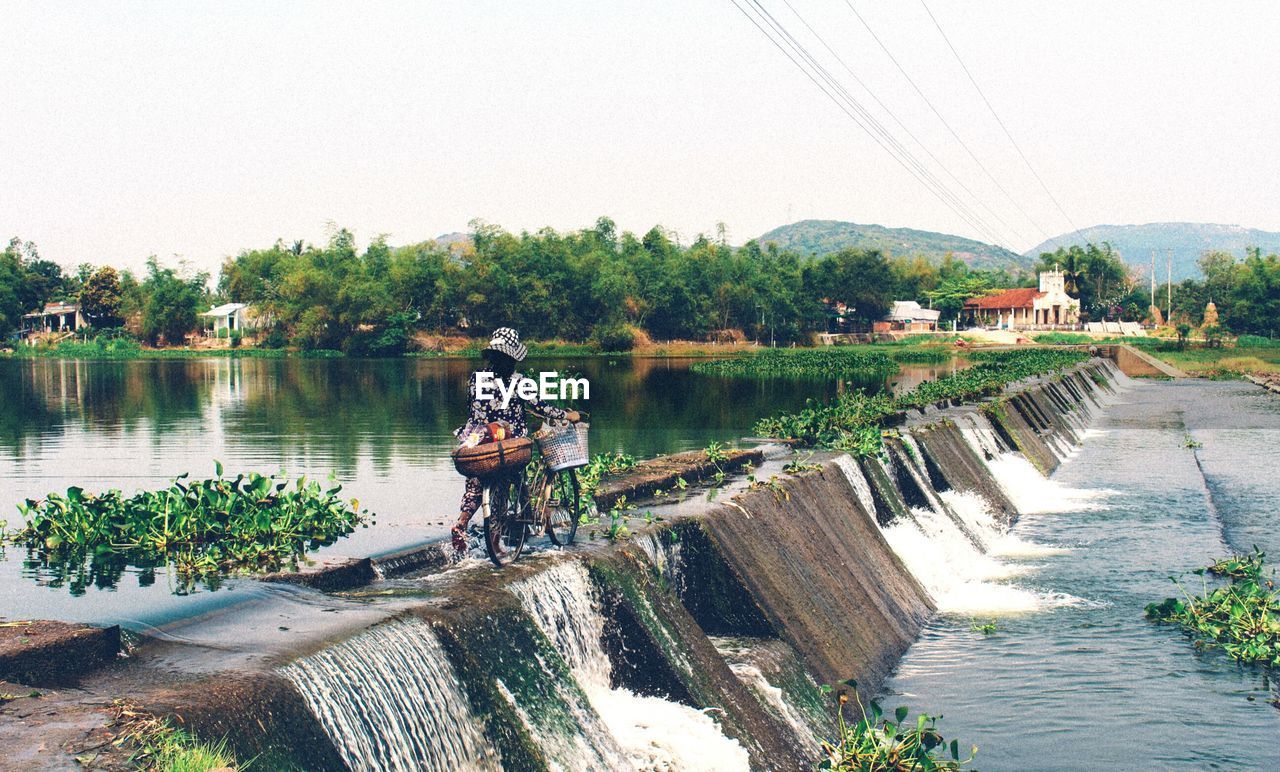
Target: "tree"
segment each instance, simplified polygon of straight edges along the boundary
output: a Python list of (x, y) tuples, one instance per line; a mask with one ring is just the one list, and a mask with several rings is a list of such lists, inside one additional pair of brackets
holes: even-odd
[(884, 317), (893, 299), (895, 280), (888, 262), (878, 250), (844, 249), (817, 262), (815, 271), (812, 275), (812, 284), (824, 297), (832, 301), (843, 303), (851, 309), (850, 316), (865, 323)]
[(142, 284), (142, 290), (146, 298), (143, 309), (142, 330), (144, 338), (154, 345), (162, 340), (169, 345), (179, 345), (196, 326), (198, 310), (204, 297), (208, 274), (198, 273), (188, 278), (181, 277), (174, 269), (161, 266), (154, 255), (147, 260), (148, 275)]
[(1176, 330), (1178, 341), (1178, 345), (1179, 349), (1184, 349), (1192, 326), (1184, 321), (1176, 325)]
[(91, 274), (84, 283), (80, 291), (79, 298), (82, 313), (91, 325), (98, 328), (109, 328), (118, 327), (122, 325), (121, 310), (123, 300), (119, 276), (113, 267), (104, 266)]

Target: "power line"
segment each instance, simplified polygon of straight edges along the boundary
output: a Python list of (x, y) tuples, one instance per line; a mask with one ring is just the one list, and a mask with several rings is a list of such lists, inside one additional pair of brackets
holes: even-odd
[(862, 117), (881, 136), (906, 158), (908, 162), (980, 225), (980, 230), (991, 243), (1001, 244), (1006, 240), (980, 216), (957, 196), (922, 163), (857, 100), (813, 55), (804, 44), (795, 38), (764, 6), (760, 0), (747, 0), (768, 24), (785, 38), (789, 45), (807, 61)]
[(1009, 141), (1040, 186), (1072, 229), (1072, 234), (1078, 233), (1079, 229), (1061, 205), (1023, 151), (983, 91), (936, 18), (924, 0), (920, 0), (921, 4), (973, 86), (978, 93)]
[(896, 115), (856, 73), (850, 66), (804, 18), (788, 0), (781, 0), (796, 17), (854, 80), (916, 145), (920, 147), (938, 166), (942, 171), (1001, 225), (1007, 233), (1012, 233), (1016, 239), (1025, 238), (1022, 233), (1008, 223), (949, 169), (909, 127), (901, 120)]
[[(848, 117), (921, 184), (959, 217), (994, 243), (1002, 241), (985, 223), (939, 181), (866, 111), (794, 37), (754, 0), (746, 0), (755, 10), (755, 16), (735, 0), (729, 0), (741, 13)], [(844, 97), (844, 103), (837, 94)]]
[(869, 24), (857, 10), (849, 0), (844, 0), (845, 4), (884, 52), (907, 81), (948, 131), (997, 188), (1014, 206), (1047, 240), (1051, 238), (1046, 229), (1037, 222), (1008, 191), (990, 171), (931, 101)]

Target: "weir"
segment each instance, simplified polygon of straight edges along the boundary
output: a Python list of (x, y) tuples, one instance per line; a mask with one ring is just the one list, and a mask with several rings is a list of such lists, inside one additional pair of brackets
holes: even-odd
[(1045, 502), (1049, 473), (1079, 445), (1096, 413), (1113, 399), (1125, 377), (1109, 360), (1093, 359), (1062, 374), (1035, 380), (979, 405), (936, 407), (909, 415), (880, 458), (816, 455), (817, 468), (744, 490), (681, 514), (678, 508), (619, 544), (597, 543), (533, 557), (501, 571), (474, 564), (393, 585), (409, 602), (393, 616), (339, 641), (321, 645), (276, 667), (337, 752), (329, 766), (359, 770), (448, 769), (811, 769), (834, 727), (833, 702), (819, 687), (853, 681), (864, 698), (874, 696), (923, 627), (936, 613), (995, 614), (1074, 602), (1016, 586), (1017, 565), (1002, 560), (1054, 548), (1015, 541), (1006, 533), (1014, 519)]

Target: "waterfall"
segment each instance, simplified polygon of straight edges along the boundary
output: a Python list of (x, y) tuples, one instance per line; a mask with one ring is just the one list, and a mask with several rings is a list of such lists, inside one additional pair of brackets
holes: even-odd
[[(941, 612), (974, 614), (1030, 611), (1049, 606), (1071, 605), (1082, 602), (1072, 596), (1034, 591), (1008, 581), (1030, 570), (1008, 559), (1045, 557), (1067, 551), (1064, 547), (1028, 542), (1005, 530), (985, 499), (976, 493), (953, 490), (937, 492), (928, 485), (927, 474), (918, 469), (909, 452), (899, 460), (929, 501), (929, 507), (911, 507), (909, 516), (882, 528), (886, 540), (932, 597)], [(1101, 509), (1112, 491), (1073, 489), (1043, 475), (1023, 454), (1009, 449), (989, 417), (976, 410), (957, 417), (955, 422), (962, 436), (986, 466), (993, 479), (1022, 515)], [(1046, 405), (1077, 437), (1085, 438), (1095, 405), (1104, 405), (1116, 398), (1109, 390), (1087, 389), (1088, 398), (1077, 401), (1067, 394), (1065, 385)], [(1078, 449), (1066, 438), (1055, 432), (1042, 435), (1046, 447), (1061, 460), (1071, 457)], [(855, 467), (851, 461), (841, 464), (856, 486)], [(1114, 367), (1105, 369), (1117, 383), (1124, 384)], [(918, 445), (904, 436), (904, 446), (918, 453)], [(1058, 401), (1078, 407), (1063, 412)]]
[(874, 520), (876, 513), (874, 501), (870, 485), (862, 470), (850, 456), (842, 455), (836, 459), (836, 463), (846, 475), (855, 493), (858, 502), (866, 514)]
[(565, 561), (509, 586), (531, 617), (560, 653), (609, 733), (613, 745), (621, 750), (623, 757), (611, 760), (610, 769), (633, 768), (640, 770), (748, 770), (748, 753), (737, 741), (725, 736), (710, 715), (691, 707), (656, 697), (638, 695), (624, 688), (611, 688), (612, 667), (602, 643), (606, 624), (597, 594), (582, 562)]
[(420, 620), (406, 619), (379, 624), (355, 637), (281, 668), (280, 673), (294, 684), (347, 765), (357, 772), (426, 769), (451, 770), (501, 770), (501, 759), (483, 735), (481, 722), (473, 716), (461, 684), (431, 628)]

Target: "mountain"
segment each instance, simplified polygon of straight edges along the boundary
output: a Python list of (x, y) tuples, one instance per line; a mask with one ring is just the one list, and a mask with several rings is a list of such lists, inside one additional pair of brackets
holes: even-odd
[(1024, 256), (1036, 259), (1042, 252), (1055, 251), (1059, 245), (1065, 245), (1107, 242), (1129, 264), (1149, 272), (1152, 250), (1156, 250), (1157, 280), (1163, 280), (1167, 274), (1166, 249), (1171, 252), (1173, 281), (1201, 277), (1196, 261), (1204, 251), (1216, 250), (1229, 252), (1243, 258), (1246, 247), (1259, 247), (1266, 253), (1280, 252), (1280, 234), (1235, 225), (1177, 222), (1139, 225), (1098, 225), (1052, 239), (1027, 251)]
[(758, 237), (757, 241), (763, 245), (773, 242), (780, 248), (820, 256), (848, 248), (878, 249), (887, 254), (908, 257), (918, 254), (940, 260), (949, 252), (972, 267), (986, 269), (1002, 268), (1024, 270), (1029, 268), (1033, 261), (1001, 247), (953, 235), (905, 228), (889, 228), (879, 225), (827, 220), (805, 220), (776, 228)]

